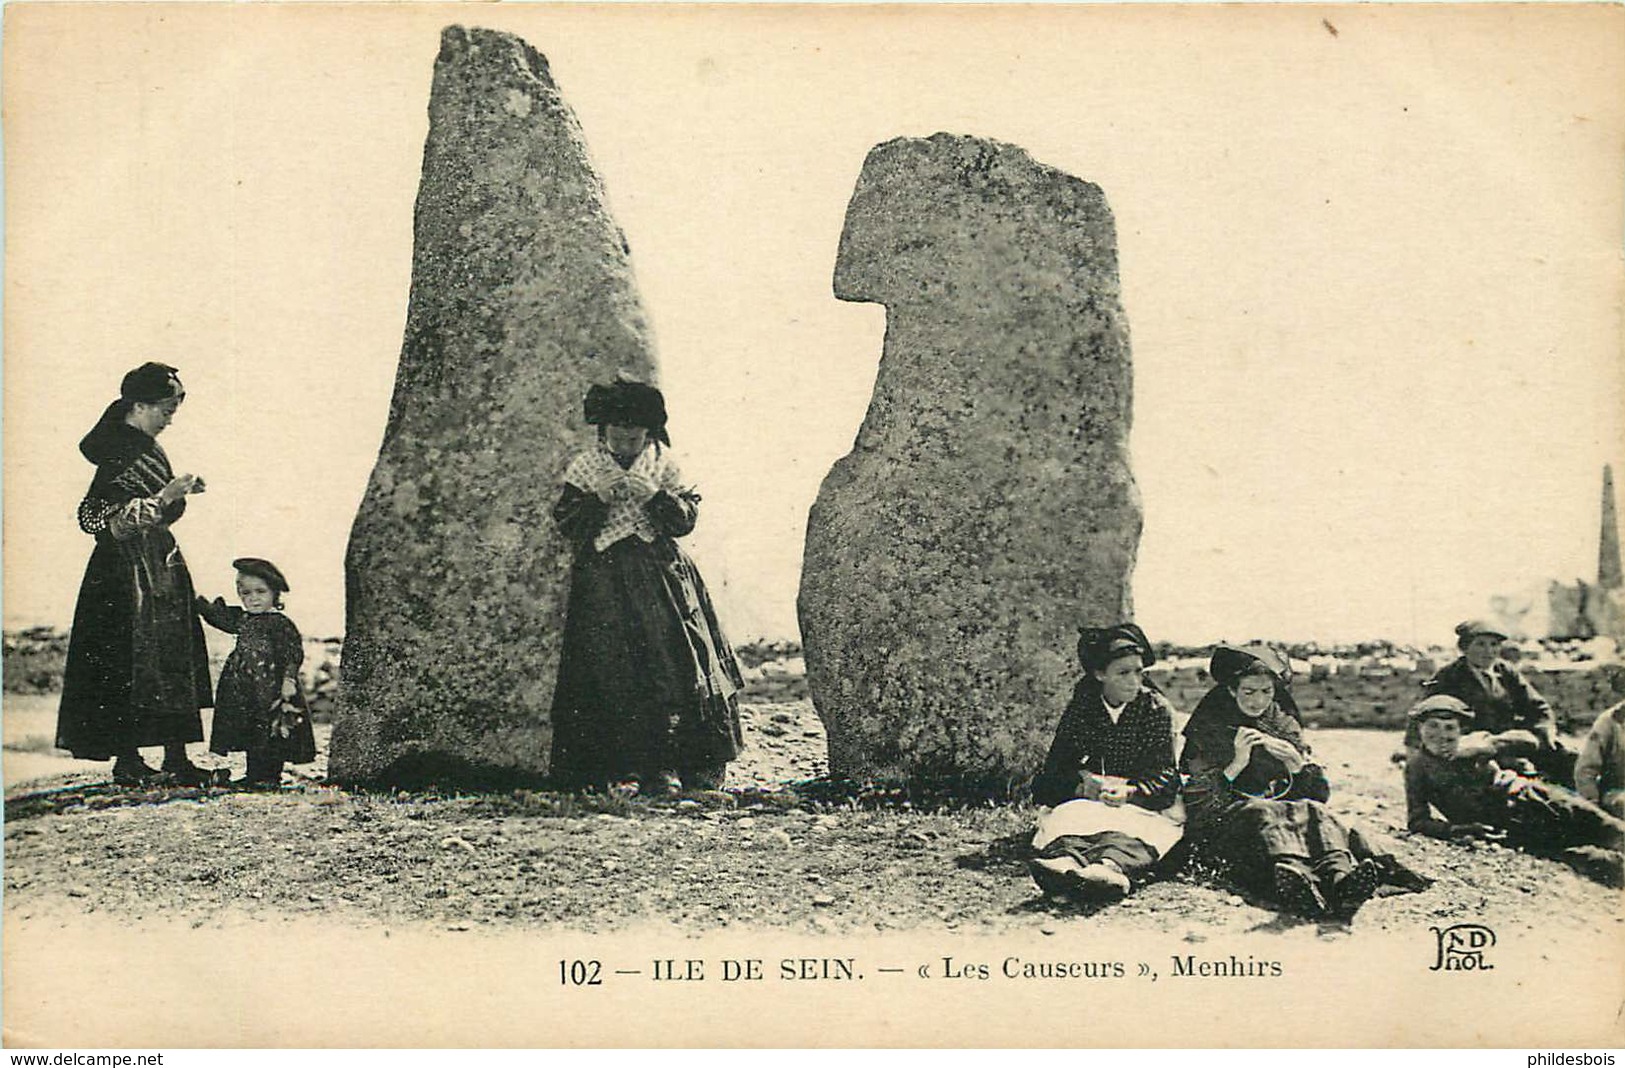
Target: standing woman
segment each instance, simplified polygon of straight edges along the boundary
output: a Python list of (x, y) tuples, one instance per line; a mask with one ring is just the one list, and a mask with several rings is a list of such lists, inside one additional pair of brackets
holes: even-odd
[(156, 437), (169, 425), (186, 394), (173, 367), (149, 362), (124, 375), (119, 395), (80, 443), (80, 451), (97, 471), (78, 511), (79, 526), (97, 539), (80, 588), (68, 650), (55, 744), (84, 760), (114, 759), (113, 780), (126, 785), (148, 781), (160, 774), (142, 761), (140, 746), (164, 746), (163, 771), (180, 783), (197, 784), (209, 777), (188, 760), (185, 744), (203, 739), (200, 708), (212, 705), (208, 659), (194, 607), (193, 581), (169, 527), (185, 513), (185, 495), (204, 491), (203, 479), (191, 474), (175, 475)]
[(1356, 861), (1357, 838), (1351, 844), (1350, 831), (1325, 805), (1331, 790), (1322, 768), (1312, 762), (1289, 687), (1290, 667), (1286, 658), (1267, 646), (1220, 647), (1214, 650), (1209, 671), (1216, 685), (1200, 701), (1185, 728), (1181, 768), (1188, 776), (1185, 793), (1189, 833), (1198, 852), (1233, 873), (1238, 879), (1304, 915), (1351, 918), (1384, 880), (1384, 866), (1370, 855)]
[(1162, 694), (1144, 681), (1143, 672), (1156, 659), (1145, 633), (1136, 624), (1124, 623), (1108, 628), (1085, 628), (1079, 638), (1078, 657), (1084, 672), (1061, 719), (1044, 766), (1032, 785), (1035, 804), (1056, 807), (1040, 820), (1029, 870), (1045, 891), (1072, 894), (1087, 900), (1116, 900), (1152, 875), (1154, 866), (1181, 837), (1180, 824), (1164, 814), (1178, 799), (1179, 780), (1173, 750), (1172, 707)]
[(735, 655), (723, 634), (699, 571), (674, 540), (694, 530), (700, 496), (685, 485), (670, 454), (663, 395), (653, 386), (620, 377), (608, 386), (593, 385), (584, 401), (585, 421), (598, 428), (598, 441), (570, 461), (553, 517), (575, 549), (564, 639), (552, 711), (553, 735), (551, 775), (561, 788), (612, 788), (628, 794), (642, 791), (673, 795), (686, 788), (717, 788), (743, 743), (736, 702), (743, 680)]

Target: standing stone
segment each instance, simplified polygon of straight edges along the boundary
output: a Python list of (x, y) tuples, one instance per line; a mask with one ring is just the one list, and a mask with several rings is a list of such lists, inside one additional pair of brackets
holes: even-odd
[(852, 450), (827, 474), (809, 518), (798, 607), (812, 697), (829, 735), (831, 772), (840, 776), (925, 779), (998, 792), (1018, 788), (1037, 770), (1079, 670), (1074, 659), (1078, 626), (1127, 620), (1142, 513), (1126, 450), (1132, 404), (1128, 327), (1120, 303), (1114, 221), (1099, 187), (1035, 162), (1020, 148), (982, 139), (939, 135), (884, 143), (870, 152), (849, 205), (833, 282), (838, 299), (884, 303), (888, 311), (884, 350), (867, 414)]
[(1615, 590), (1625, 587), (1625, 577), (1622, 573), (1621, 552), (1614, 486), (1611, 465), (1604, 465), (1601, 512), (1601, 526), (1597, 583), (1603, 590)]
[(652, 379), (655, 359), (622, 235), (611, 219), (577, 121), (552, 80), (545, 58), (513, 35), (454, 26), (443, 31), (429, 104), (430, 120), (415, 216), (413, 278), (402, 353), (381, 451), (351, 533), (346, 562), (347, 626), (330, 769), (338, 781), (392, 784), (494, 784), (533, 780), (545, 771), (551, 735), (548, 719), (567, 594), (568, 552), (549, 518), (567, 456), (588, 440), (579, 407), (589, 382), (608, 380), (618, 369)]
[(1605, 465), (1603, 482), (1600, 547), (1597, 586), (1590, 590), (1585, 602), (1585, 618), (1593, 635), (1612, 639), (1617, 646), (1625, 644), (1625, 579), (1622, 574), (1618, 523), (1611, 466)]

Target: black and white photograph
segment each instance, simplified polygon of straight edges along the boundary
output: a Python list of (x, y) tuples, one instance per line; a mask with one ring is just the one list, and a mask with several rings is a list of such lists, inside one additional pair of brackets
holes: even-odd
[(3, 1043), (13, 1048), (614, 1047), (1616, 1047), (1625, 1039), (1625, 595), (1616, 482), (1625, 478), (1625, 13), (1613, 5), (22, 4), (4, 7)]

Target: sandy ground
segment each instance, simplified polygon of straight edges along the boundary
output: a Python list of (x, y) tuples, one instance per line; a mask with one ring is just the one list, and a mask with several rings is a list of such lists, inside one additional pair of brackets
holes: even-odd
[[(1155, 945), (1165, 968), (1171, 952), (1299, 959), (1311, 974), (1326, 974), (1329, 960), (1401, 945), (1416, 973), (1434, 960), (1434, 929), (1470, 921), (1492, 927), (1506, 953), (1525, 953), (1531, 966), (1561, 958), (1565, 976), (1599, 953), (1609, 982), (1621, 987), (1625, 926), (1619, 895), (1558, 865), (1492, 845), (1454, 846), (1405, 835), (1401, 774), (1390, 761), (1398, 736), (1386, 732), (1325, 730), (1309, 735), (1334, 784), (1334, 808), (1398, 839), (1404, 856), (1439, 881), (1424, 893), (1379, 895), (1348, 925), (1297, 920), (1191, 875), (1148, 886), (1121, 903), (1096, 912), (1046, 900), (1030, 882), (1023, 863), (1035, 813), (1018, 805), (936, 812), (815, 805), (761, 792), (700, 796), (680, 802), (589, 803), (554, 795), (440, 796), (349, 793), (306, 780), (277, 794), (115, 789), (106, 783), (107, 765), (66, 762), (47, 748), (53, 701), (7, 698), (4, 723), (7, 1024), (14, 1045), (90, 1024), (65, 997), (51, 963), (68, 944), (82, 964), (145, 976), (147, 945), (192, 947), (203, 956), (327, 954), (338, 938), (355, 950), (335, 974), (409, 937), (454, 957), (482, 939), (500, 956), (534, 942), (551, 962), (561, 945), (622, 946), (629, 961), (658, 944), (676, 958), (733, 938), (830, 944), (935, 945), (1067, 946), (1069, 955), (1100, 944)], [(735, 765), (729, 785), (783, 783), (821, 772), (822, 733), (809, 704), (753, 707), (747, 722), (751, 756)], [(269, 1043), (276, 1022), (238, 1014), (232, 1031), (202, 1044)], [(138, 998), (94, 1024), (124, 1035), (147, 1026)], [(322, 1018), (283, 1036), (295, 1041), (333, 1041), (343, 1021)], [(188, 978), (168, 965), (135, 987), (153, 992)], [(1573, 997), (1541, 1019), (1572, 1021)], [(1614, 989), (1587, 981), (1585, 1003)], [(1593, 1005), (1589, 1027), (1614, 1018)], [(269, 963), (250, 986), (282, 973)], [(15, 1020), (34, 1021), (28, 1036), (15, 1031)], [(658, 1029), (647, 1040), (675, 1041)]]

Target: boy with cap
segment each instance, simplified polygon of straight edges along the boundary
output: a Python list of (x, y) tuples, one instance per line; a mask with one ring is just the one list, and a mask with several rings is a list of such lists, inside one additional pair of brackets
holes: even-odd
[(1504, 834), (1510, 843), (1532, 853), (1556, 856), (1602, 882), (1619, 886), (1625, 879), (1625, 823), (1575, 793), (1502, 769), (1496, 758), (1505, 759), (1508, 743), (1486, 732), (1462, 733), (1476, 716), (1460, 698), (1438, 694), (1423, 699), (1409, 711), (1409, 719), (1419, 739), (1419, 747), (1406, 762), (1405, 777), (1408, 825), (1411, 831), (1445, 839)]

